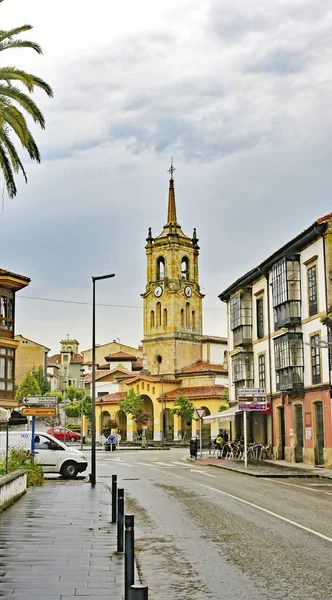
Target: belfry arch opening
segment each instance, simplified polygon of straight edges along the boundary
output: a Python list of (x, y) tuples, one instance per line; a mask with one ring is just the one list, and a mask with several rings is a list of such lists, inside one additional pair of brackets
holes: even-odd
[(182, 259), (181, 266), (181, 272), (182, 278), (186, 280), (189, 279), (189, 260), (187, 257), (183, 257)]
[(165, 276), (165, 260), (163, 257), (159, 257), (157, 260), (157, 280), (164, 280)]

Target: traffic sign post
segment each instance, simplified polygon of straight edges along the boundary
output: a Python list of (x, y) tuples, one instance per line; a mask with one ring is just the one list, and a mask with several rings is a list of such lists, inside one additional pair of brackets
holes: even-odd
[(22, 408), (22, 415), (27, 416), (52, 416), (56, 415), (56, 408), (54, 407), (26, 407)]
[(200, 458), (202, 458), (202, 420), (206, 412), (206, 409), (203, 407), (199, 408), (196, 408), (196, 414), (199, 419), (200, 425), (200, 438), (199, 436), (200, 442)]
[(264, 411), (269, 411), (272, 405), (268, 402), (259, 402), (261, 403), (255, 402), (240, 402), (238, 405), (238, 410), (241, 411), (257, 411), (261, 412)]
[(110, 434), (107, 439), (107, 440), (110, 445), (110, 448), (109, 448), (111, 452), (113, 449), (113, 445), (115, 445), (116, 441), (116, 437), (114, 436), (116, 435)]
[(265, 396), (266, 392), (265, 388), (239, 388), (238, 391), (237, 396), (240, 397), (248, 397)]
[(56, 406), (57, 401), (57, 397), (51, 397), (35, 396), (31, 396), (29, 397), (25, 397), (22, 399), (22, 403), (26, 406), (52, 406), (52, 407)]

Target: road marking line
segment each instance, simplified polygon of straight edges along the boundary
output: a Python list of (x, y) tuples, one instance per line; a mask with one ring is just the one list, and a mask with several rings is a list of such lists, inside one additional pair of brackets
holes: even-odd
[(217, 475), (213, 475), (204, 471), (202, 471), (195, 469), (191, 469), (191, 472), (201, 473), (201, 474), (211, 477), (215, 478), (216, 476)]
[[(257, 509), (278, 519), (283, 521), (296, 527), (332, 543), (332, 539), (316, 531), (306, 527), (298, 523), (262, 507), (248, 501), (240, 498), (236, 496), (220, 490), (199, 482), (196, 482), (196, 485), (203, 488), (216, 492), (230, 498), (234, 499), (247, 505)], [(177, 478), (187, 481), (192, 484), (192, 480), (185, 477), (169, 473), (171, 475)]]
[(159, 461), (154, 461), (153, 460), (154, 464), (165, 466), (170, 467), (170, 463), (166, 463)]
[(332, 495), (332, 492), (323, 492), (328, 495)]
[(318, 490), (310, 488), (296, 484), (290, 483), (289, 482), (277, 481), (273, 479), (267, 478), (261, 478), (265, 481), (266, 481), (283, 485), (287, 485), (290, 486), (307, 490), (307, 491), (316, 492), (316, 493), (320, 491), (321, 490)]
[(236, 500), (261, 511), (285, 522), (305, 531), (332, 543), (332, 539), (327, 536), (298, 523), (262, 507), (259, 506), (253, 503), (217, 489), (197, 482), (197, 485), (216, 492), (223, 495)]

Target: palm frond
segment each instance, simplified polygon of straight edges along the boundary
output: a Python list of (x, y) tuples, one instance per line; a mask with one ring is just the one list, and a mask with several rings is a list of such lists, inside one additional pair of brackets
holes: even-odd
[(45, 127), (45, 120), (41, 112), (38, 107), (31, 99), (31, 98), (22, 92), (18, 88), (11, 86), (6, 86), (0, 83), (0, 96), (4, 96), (12, 99), (19, 104), (28, 112), (35, 122), (39, 123), (42, 129), (46, 128)]
[(34, 42), (26, 40), (15, 40), (13, 41), (2, 41), (0, 44), (0, 51), (17, 48), (30, 48), (34, 50), (39, 54), (43, 54), (42, 50), (40, 45)]
[(5, 150), (0, 143), (0, 167), (4, 176), (7, 190), (8, 194), (10, 198), (14, 198), (17, 193), (17, 189), (15, 183), (14, 176), (10, 161), (8, 156)]
[(17, 173), (21, 170), (23, 174), (24, 178), (27, 184), (27, 176), (22, 163), (16, 150), (14, 145), (11, 140), (8, 134), (4, 130), (0, 130), (0, 142), (6, 149), (9, 155), (9, 158), (11, 162), (13, 170)]
[(32, 30), (33, 26), (26, 24), (25, 25), (9, 30), (0, 30), (0, 42), (4, 40), (5, 39), (12, 39), (12, 37), (21, 33)]
[(9, 106), (4, 109), (4, 117), (5, 121), (12, 129), (16, 134), (20, 140), (23, 147), (28, 151), (30, 159), (35, 160), (39, 163), (41, 159), (40, 155), (39, 150), (32, 135), (27, 126), (27, 124), (23, 115), (16, 107)]
[(40, 78), (32, 74), (20, 70), (13, 67), (2, 67), (0, 70), (0, 80), (5, 80), (8, 84), (13, 80), (19, 80), (28, 88), (29, 92), (33, 91), (35, 86), (40, 88), (44, 90), (49, 97), (53, 97), (53, 92), (51, 87), (45, 82)]

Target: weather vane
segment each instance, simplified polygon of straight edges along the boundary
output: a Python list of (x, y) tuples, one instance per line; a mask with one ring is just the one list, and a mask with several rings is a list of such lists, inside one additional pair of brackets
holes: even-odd
[(172, 180), (173, 178), (173, 174), (176, 169), (173, 165), (173, 157), (171, 157), (171, 165), (167, 172), (170, 173), (171, 177)]

